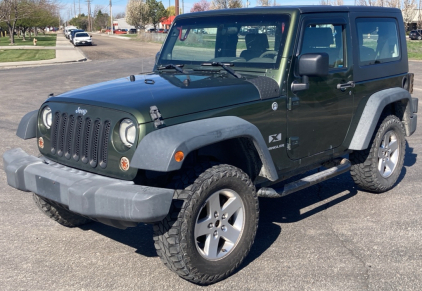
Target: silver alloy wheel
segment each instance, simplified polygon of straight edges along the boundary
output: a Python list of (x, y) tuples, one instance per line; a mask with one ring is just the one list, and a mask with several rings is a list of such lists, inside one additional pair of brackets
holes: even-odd
[(399, 156), (399, 151), (398, 142), (396, 134), (392, 131), (387, 131), (382, 139), (378, 154), (378, 169), (382, 177), (387, 178), (392, 175), (397, 165)]
[(199, 212), (195, 225), (194, 236), (197, 249), (201, 256), (209, 260), (218, 260), (227, 256), (237, 245), (242, 235), (245, 222), (245, 208), (242, 200), (238, 193), (229, 189), (222, 189), (212, 194), (206, 201)]

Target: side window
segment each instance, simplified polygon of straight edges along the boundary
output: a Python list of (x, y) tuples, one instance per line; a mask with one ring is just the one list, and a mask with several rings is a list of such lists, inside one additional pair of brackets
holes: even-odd
[(400, 59), (400, 49), (398, 37), (398, 28), (396, 20), (392, 18), (359, 18), (356, 20), (357, 36), (359, 47), (359, 65), (363, 66), (384, 63), (395, 61)]
[(303, 39), (302, 43), (301, 54), (312, 53), (327, 53), (329, 57), (329, 68), (341, 68), (346, 66), (344, 61), (343, 34), (344, 27), (341, 25), (330, 24), (328, 23), (326, 24), (310, 24), (305, 27)]

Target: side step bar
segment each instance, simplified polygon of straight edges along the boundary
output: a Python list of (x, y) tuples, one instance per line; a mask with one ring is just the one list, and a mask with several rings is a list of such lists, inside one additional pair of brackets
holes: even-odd
[(283, 197), (303, 189), (331, 178), (344, 173), (348, 171), (351, 167), (351, 162), (347, 159), (342, 159), (338, 165), (323, 171), (314, 174), (294, 182), (287, 184), (280, 188), (262, 188), (258, 190), (257, 195), (260, 197), (274, 198), (278, 198)]

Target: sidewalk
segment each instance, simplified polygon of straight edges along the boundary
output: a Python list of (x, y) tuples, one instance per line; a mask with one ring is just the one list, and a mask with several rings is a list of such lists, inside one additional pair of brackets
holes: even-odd
[(56, 49), (56, 59), (37, 61), (11, 62), (0, 62), (0, 69), (14, 68), (21, 67), (27, 67), (47, 65), (74, 62), (87, 61), (87, 60), (83, 53), (77, 48), (72, 45), (65, 37), (62, 32), (58, 31), (57, 34), (56, 45), (55, 47), (33, 46), (5, 46), (0, 47), (1, 50), (12, 49)]

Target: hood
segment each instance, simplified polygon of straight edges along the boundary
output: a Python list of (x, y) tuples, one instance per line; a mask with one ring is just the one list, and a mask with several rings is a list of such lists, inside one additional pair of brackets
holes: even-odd
[(49, 98), (47, 102), (66, 102), (106, 107), (126, 111), (132, 114), (142, 123), (151, 121), (150, 114), (150, 106), (157, 106), (164, 119), (238, 104), (253, 101), (260, 99), (260, 93), (256, 87), (245, 79), (237, 79), (232, 77), (214, 73), (189, 75), (164, 73), (160, 74), (136, 75), (133, 81), (128, 77), (87, 86)]

